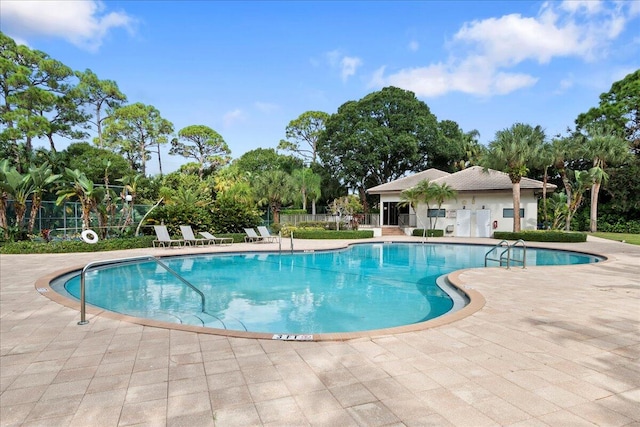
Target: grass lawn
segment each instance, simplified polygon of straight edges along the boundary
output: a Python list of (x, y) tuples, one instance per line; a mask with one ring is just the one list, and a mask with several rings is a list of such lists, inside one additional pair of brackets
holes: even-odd
[(607, 239), (619, 241), (623, 241), (627, 243), (636, 245), (640, 245), (640, 234), (620, 233), (615, 233), (595, 232), (597, 233), (592, 233), (594, 236)]

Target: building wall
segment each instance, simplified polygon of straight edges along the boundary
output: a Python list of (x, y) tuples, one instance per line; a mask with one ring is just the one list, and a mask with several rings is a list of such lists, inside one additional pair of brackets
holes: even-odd
[[(445, 235), (456, 236), (456, 211), (464, 209), (471, 210), (471, 237), (475, 237), (476, 229), (476, 210), (487, 209), (491, 211), (491, 223), (497, 220), (497, 227), (491, 231), (513, 231), (513, 218), (504, 218), (502, 209), (511, 209), (513, 205), (512, 192), (482, 192), (472, 193), (464, 192), (458, 193), (457, 200), (446, 201), (440, 208), (446, 209), (446, 217), (437, 219), (436, 228), (445, 230)], [(521, 190), (521, 206), (525, 211), (521, 223), (522, 230), (535, 230), (537, 226), (537, 199), (532, 190)], [(418, 228), (426, 227), (430, 228), (426, 204), (420, 204), (418, 208)], [(381, 202), (387, 202), (400, 201), (399, 194), (381, 195)], [(432, 210), (438, 206), (431, 206)], [(448, 234), (447, 229), (452, 230)]]

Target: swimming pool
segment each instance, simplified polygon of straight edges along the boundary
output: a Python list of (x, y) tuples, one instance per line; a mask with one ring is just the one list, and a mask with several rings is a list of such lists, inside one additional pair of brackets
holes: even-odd
[[(86, 277), (86, 299), (89, 304), (119, 313), (169, 322), (223, 329), (281, 334), (312, 334), (375, 330), (416, 323), (435, 318), (449, 312), (460, 295), (450, 291), (445, 292), (435, 281), (440, 277), (455, 270), (484, 266), (484, 256), (491, 246), (449, 244), (377, 243), (353, 245), (342, 250), (300, 253), (233, 253), (161, 258), (163, 262), (204, 294), (204, 302), (199, 294), (152, 261), (115, 265), (90, 271)], [(553, 250), (527, 248), (527, 265), (553, 265), (597, 262), (598, 258), (590, 255)], [(66, 291), (73, 297), (79, 297), (80, 278), (76, 275), (58, 281), (53, 285), (54, 289)]]

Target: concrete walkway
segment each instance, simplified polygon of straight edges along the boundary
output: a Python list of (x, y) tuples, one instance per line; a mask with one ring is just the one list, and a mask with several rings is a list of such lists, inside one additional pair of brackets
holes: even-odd
[[(338, 342), (289, 342), (227, 337), (144, 326), (101, 316), (89, 316), (90, 324), (78, 327), (79, 312), (50, 300), (34, 288), (36, 280), (53, 272), (97, 260), (147, 254), (202, 252), (210, 249), (149, 249), (99, 253), (32, 255), (0, 255), (0, 426), (91, 426), (317, 426), (489, 426), (493, 425), (552, 426), (640, 426), (640, 247), (592, 238), (583, 244), (550, 244), (544, 246), (604, 254), (610, 260), (594, 265), (465, 270), (457, 276), (462, 285), (483, 294), (487, 304), (473, 315), (449, 324), (425, 330)], [(318, 249), (345, 244), (340, 242), (295, 241), (296, 249)], [(278, 244), (233, 244), (232, 250), (274, 250)], [(487, 243), (487, 239), (430, 239), (444, 241)]]

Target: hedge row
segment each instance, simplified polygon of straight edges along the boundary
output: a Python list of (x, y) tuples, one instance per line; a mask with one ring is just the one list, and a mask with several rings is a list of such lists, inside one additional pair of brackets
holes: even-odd
[(332, 230), (303, 229), (294, 231), (294, 238), (301, 239), (358, 239), (373, 238), (373, 230), (348, 230), (340, 231)]
[[(443, 237), (444, 233), (444, 230), (440, 229), (427, 229), (426, 232), (426, 236), (429, 237)], [(423, 237), (425, 235), (424, 233), (424, 229), (414, 229), (412, 233), (413, 236)]]
[(579, 232), (569, 232), (554, 230), (541, 230), (537, 231), (523, 231), (515, 233), (516, 232), (494, 232), (494, 239), (515, 240), (521, 239), (524, 241), (549, 242), (585, 242), (587, 238), (587, 234)]
[(5, 254), (23, 254), (46, 253), (60, 253), (89, 252), (110, 251), (151, 247), (155, 237), (151, 236), (144, 236), (135, 238), (119, 238), (100, 240), (94, 244), (88, 244), (81, 240), (64, 240), (47, 242), (27, 241), (9, 242), (0, 247), (0, 253)]

